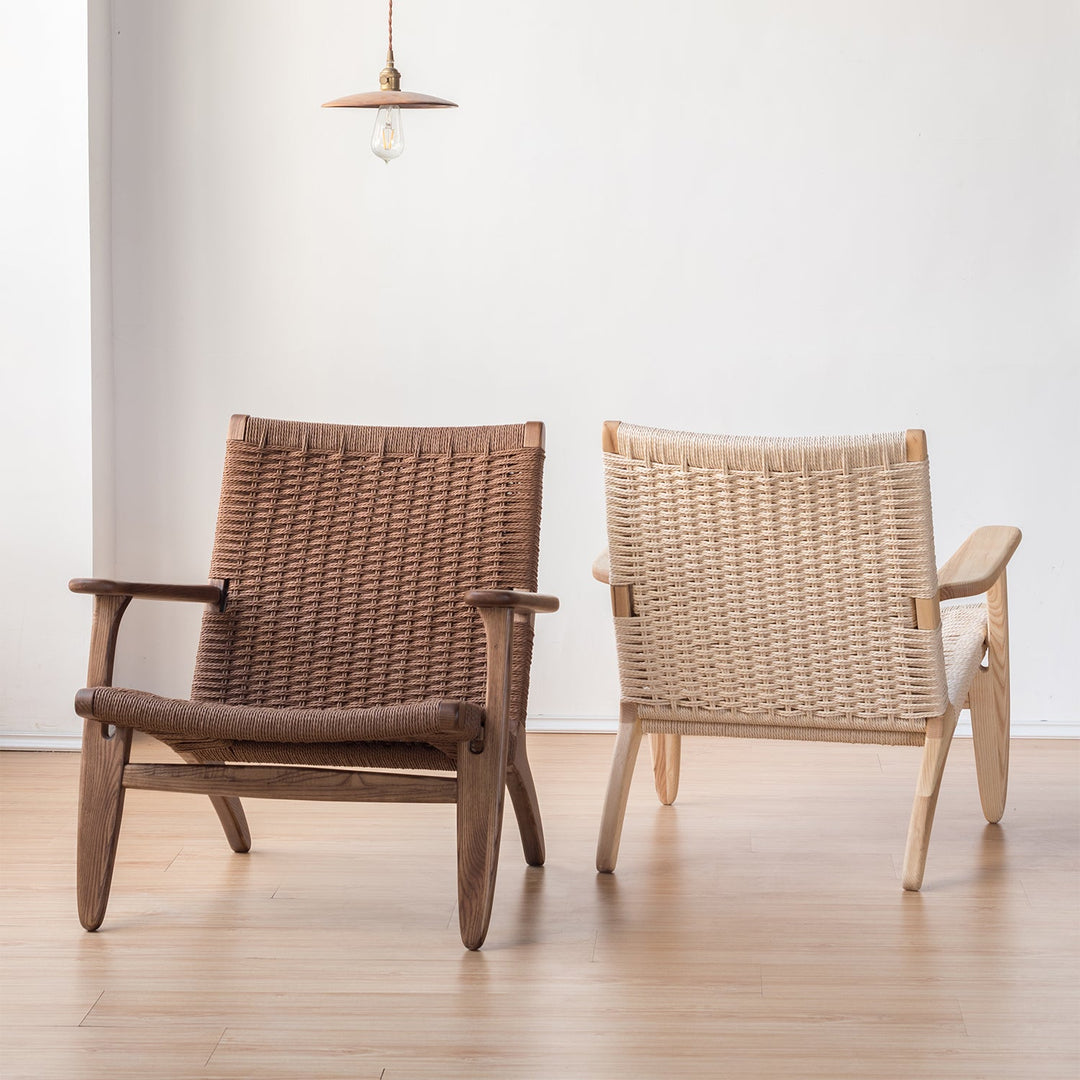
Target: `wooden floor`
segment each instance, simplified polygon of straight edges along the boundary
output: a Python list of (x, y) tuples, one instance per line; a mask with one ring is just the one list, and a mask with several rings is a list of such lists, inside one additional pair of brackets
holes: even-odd
[[(87, 935), (76, 921), (73, 881), (77, 754), (0, 754), (3, 823), (2, 1004), (4, 1027), (0, 1073), (5, 1079), (174, 1078), (498, 1078), (791, 1077), (1064, 1078), (1080, 1076), (1080, 876), (1078, 872), (1080, 742), (1016, 740), (1008, 810), (1001, 827), (986, 826), (978, 807), (971, 741), (957, 740), (946, 773), (923, 893), (903, 894), (898, 871), (919, 755), (915, 749), (685, 739), (682, 791), (671, 809), (656, 803), (645, 752), (631, 794), (618, 873), (599, 877), (591, 867), (612, 736), (537, 735), (530, 744), (547, 831), (549, 860), (545, 869), (526, 868), (509, 814), (490, 934), (482, 953), (462, 950), (455, 913), (454, 808), (248, 802), (255, 849), (246, 857), (230, 852), (205, 797), (130, 792), (109, 913), (102, 931)], [(140, 743), (137, 758), (167, 760)]]

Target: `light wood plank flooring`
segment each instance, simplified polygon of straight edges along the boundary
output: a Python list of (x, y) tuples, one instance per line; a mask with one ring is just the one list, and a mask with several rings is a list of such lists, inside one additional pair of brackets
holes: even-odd
[[(684, 738), (683, 784), (674, 808), (656, 802), (647, 750), (638, 762), (616, 875), (595, 875), (593, 853), (613, 736), (538, 735), (530, 744), (548, 839), (549, 865), (527, 869), (509, 813), (490, 935), (482, 953), (462, 950), (455, 916), (454, 808), (247, 802), (255, 849), (246, 857), (230, 852), (205, 797), (129, 792), (110, 910), (100, 933), (86, 934), (76, 920), (73, 884), (76, 754), (0, 754), (3, 825), (2, 1006), (4, 1027), (0, 1073), (5, 1079), (344, 1078), (351, 1080), (692, 1077), (989, 1078), (1075, 1080), (1080, 1073), (1080, 875), (1078, 871), (1080, 741), (1015, 741), (1008, 808), (1001, 827), (987, 826), (980, 813), (970, 739), (955, 742), (936, 819), (923, 893), (903, 894), (898, 874), (920, 752), (908, 749)], [(135, 758), (168, 760), (141, 742)]]

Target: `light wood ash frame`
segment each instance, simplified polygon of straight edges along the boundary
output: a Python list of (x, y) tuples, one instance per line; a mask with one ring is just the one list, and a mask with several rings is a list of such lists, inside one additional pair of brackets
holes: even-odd
[[(133, 598), (204, 603), (213, 612), (228, 610), (228, 582), (221, 580), (193, 587), (74, 578), (70, 590), (94, 597), (87, 688), (76, 694), (76, 710), (84, 719), (78, 834), (77, 876), (79, 917), (86, 930), (96, 930), (103, 921), (109, 897), (126, 789), (178, 791), (208, 795), (234, 852), (248, 852), (252, 840), (240, 797), (311, 800), (457, 803), (458, 908), (462, 942), (470, 949), (478, 949), (485, 939), (491, 915), (506, 789), (510, 790), (527, 863), (537, 867), (545, 862), (545, 844), (538, 801), (526, 751), (523, 716), (511, 739), (510, 723), (515, 661), (515, 625), (531, 624), (536, 613), (557, 611), (558, 599), (514, 588), (474, 589), (462, 596), (462, 607), (475, 609), (483, 624), (486, 640), (486, 690), (480, 732), (465, 727), (454, 702), (439, 706), (438, 723), (451, 739), (456, 729), (463, 731), (456, 749), (456, 776), (267, 764), (198, 763), (192, 754), (183, 754), (188, 764), (134, 764), (129, 761), (133, 729), (95, 716), (95, 690), (111, 687), (120, 621)], [(544, 424), (533, 421), (521, 427), (523, 447), (544, 449)], [(244, 440), (249, 417), (235, 415), (229, 425), (229, 440)]]
[[(922, 887), (930, 835), (945, 762), (961, 708), (971, 711), (979, 791), (986, 821), (996, 823), (1004, 813), (1007, 785), (1010, 711), (1006, 566), (1021, 540), (1020, 530), (1006, 525), (978, 528), (939, 570), (935, 595), (911, 598), (915, 627), (933, 632), (941, 626), (941, 601), (986, 594), (985, 657), (970, 680), (964, 700), (950, 701), (942, 713), (926, 721), (922, 757), (908, 832), (902, 874), (903, 889), (915, 892)], [(599, 872), (612, 872), (616, 864), (633, 768), (643, 731), (637, 703), (623, 699), (611, 772), (601, 819), (596, 862)], [(661, 803), (671, 805), (678, 794), (681, 747), (681, 733), (652, 733), (651, 738), (655, 788)], [(605, 549), (593, 564), (593, 577), (611, 587), (612, 611), (616, 618), (635, 617), (632, 584), (611, 584), (608, 554)], [(906, 461), (927, 461), (926, 436), (923, 430), (905, 432)], [(619, 422), (609, 421), (602, 428), (602, 450), (605, 455), (619, 455)]]

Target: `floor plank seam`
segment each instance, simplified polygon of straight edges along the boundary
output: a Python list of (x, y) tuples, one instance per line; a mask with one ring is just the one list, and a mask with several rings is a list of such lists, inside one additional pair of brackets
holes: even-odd
[(1034, 907), (1022, 877), (1018, 877), (1017, 882), (1021, 891), (1022, 892), (1029, 907)]
[(222, 1032), (210, 1053), (204, 1064), (204, 1069), (210, 1065), (212, 1059), (216, 1053), (229, 1029), (227, 1027), (222, 1030)]
[(105, 992), (107, 988), (103, 988), (93, 1003), (84, 1015), (77, 1026), (80, 1027), (84, 1027), (89, 1016), (97, 1006)]
[(956, 1000), (957, 1006), (960, 1016), (963, 1033), (965, 1038), (972, 1038), (971, 1033), (968, 1028), (967, 1021), (962, 1002), (958, 997)]

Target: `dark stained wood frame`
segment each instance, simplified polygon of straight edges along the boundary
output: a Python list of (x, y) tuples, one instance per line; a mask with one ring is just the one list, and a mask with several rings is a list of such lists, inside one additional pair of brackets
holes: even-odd
[[(92, 714), (92, 693), (86, 689), (77, 695), (77, 712), (84, 717), (78, 832), (77, 883), (79, 917), (86, 930), (100, 927), (107, 908), (126, 790), (134, 789), (208, 794), (234, 852), (248, 852), (252, 840), (239, 796), (298, 800), (457, 803), (459, 924), (464, 946), (478, 950), (485, 939), (491, 915), (506, 790), (510, 791), (527, 864), (542, 866), (546, 855), (540, 812), (522, 729), (517, 732), (513, 757), (508, 757), (514, 623), (559, 609), (558, 598), (514, 590), (473, 590), (462, 597), (465, 604), (478, 610), (487, 636), (487, 684), (482, 737), (457, 744), (457, 776), (435, 776), (402, 772), (256, 765), (130, 764), (132, 730), (97, 721)], [(97, 579), (72, 579), (70, 591), (94, 596), (87, 688), (111, 686), (119, 625), (132, 598), (202, 602), (224, 611), (227, 601), (227, 582), (192, 585), (134, 583)], [(539, 421), (526, 424), (523, 445), (544, 447), (544, 426)], [(237, 415), (230, 420), (228, 438), (243, 439), (247, 416)]]
[(74, 593), (98, 596), (117, 596), (174, 601), (199, 602), (213, 605), (224, 611), (226, 591), (222, 583), (211, 583), (204, 585), (182, 585), (121, 582), (104, 579), (72, 579), (69, 583), (69, 590)]

